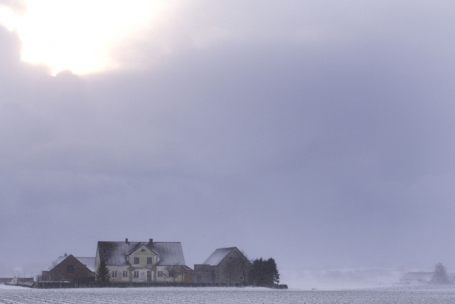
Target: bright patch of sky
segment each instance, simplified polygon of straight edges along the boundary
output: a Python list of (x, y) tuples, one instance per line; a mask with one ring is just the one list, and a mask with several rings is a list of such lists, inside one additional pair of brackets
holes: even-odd
[(63, 70), (70, 70), (74, 73), (83, 74), (116, 68), (117, 64), (109, 55), (110, 49), (119, 44), (122, 39), (133, 33), (150, 25), (163, 7), (164, 2), (160, 0), (151, 1), (147, 0), (100, 0), (94, 1), (86, 0), (70, 1), (44, 0), (36, 1), (30, 0), (25, 2), (25, 12), (16, 10), (13, 6), (0, 6), (0, 22), (10, 30), (17, 31), (22, 42), (22, 60), (33, 64), (45, 64), (51, 68), (53, 75)]

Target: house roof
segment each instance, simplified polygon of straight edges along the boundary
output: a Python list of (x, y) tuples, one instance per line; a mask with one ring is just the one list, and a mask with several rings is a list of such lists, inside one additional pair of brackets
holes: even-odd
[(133, 253), (141, 247), (143, 246), (147, 248), (156, 254), (158, 253), (154, 252), (152, 248), (154, 246), (150, 246), (150, 243), (146, 243), (138, 242), (136, 246), (132, 247), (127, 253), (127, 256)]
[(55, 260), (53, 261), (51, 266), (54, 266), (48, 270), (51, 270), (61, 263), (64, 259), (65, 259), (70, 255), (66, 255), (64, 256), (60, 256)]
[(185, 265), (185, 262), (182, 247), (180, 242), (176, 243), (170, 242), (161, 242), (157, 243), (153, 243), (152, 250), (158, 254), (159, 260), (158, 265)]
[[(89, 270), (94, 272), (95, 270), (95, 257), (74, 257), (80, 262), (86, 266)], [(58, 265), (71, 255), (70, 253), (69, 255), (59, 256), (53, 263), (54, 266), (49, 270), (51, 270), (56, 266)]]
[(185, 265), (184, 257), (181, 242), (155, 242), (151, 243), (147, 242), (129, 242), (121, 241), (117, 242), (105, 241), (98, 241), (98, 250), (100, 259), (105, 261), (106, 265), (111, 266), (126, 266), (130, 264), (127, 261), (127, 256), (143, 245), (158, 255), (158, 265)]
[(76, 257), (76, 259), (77, 259), (89, 269), (90, 271), (95, 272), (95, 257)]
[(237, 248), (235, 247), (230, 247), (226, 248), (219, 248), (214, 251), (204, 262), (203, 264), (208, 264), (211, 266), (216, 266), (231, 252), (235, 249)]

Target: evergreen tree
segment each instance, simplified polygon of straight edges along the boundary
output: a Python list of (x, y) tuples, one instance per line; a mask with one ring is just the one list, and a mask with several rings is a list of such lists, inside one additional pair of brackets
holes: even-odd
[(250, 275), (250, 284), (258, 286), (272, 286), (279, 283), (279, 274), (276, 263), (273, 258), (269, 258), (268, 260), (264, 260), (260, 258), (253, 261), (253, 266)]
[(103, 260), (101, 261), (96, 273), (96, 279), (97, 281), (102, 283), (106, 283), (110, 281), (110, 277), (109, 270), (106, 265), (104, 261)]
[(447, 273), (445, 268), (442, 263), (439, 263), (435, 265), (435, 268), (431, 282), (431, 283), (436, 284), (451, 284), (452, 282)]
[(279, 282), (280, 274), (279, 274), (275, 260), (273, 258), (269, 258), (266, 263), (267, 263), (267, 274), (268, 280), (270, 284), (278, 284)]
[(253, 265), (251, 270), (250, 273), (250, 284), (252, 285), (259, 286), (263, 286), (263, 281), (262, 277), (263, 271), (263, 259), (261, 258), (253, 261)]

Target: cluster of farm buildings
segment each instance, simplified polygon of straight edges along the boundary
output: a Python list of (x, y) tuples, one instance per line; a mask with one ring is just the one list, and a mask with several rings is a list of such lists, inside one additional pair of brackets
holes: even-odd
[(95, 257), (76, 257), (71, 254), (65, 254), (57, 259), (49, 270), (43, 271), (40, 280), (44, 282), (86, 282), (94, 281), (98, 270), (102, 262), (108, 267), (111, 283), (164, 283), (168, 282), (226, 284), (245, 284), (248, 280), (248, 274), (252, 264), (237, 247), (217, 248), (202, 264), (195, 264), (193, 269), (187, 266), (185, 262), (182, 246), (180, 242), (154, 242), (152, 238), (147, 242), (132, 242), (125, 238), (125, 241), (98, 241)]

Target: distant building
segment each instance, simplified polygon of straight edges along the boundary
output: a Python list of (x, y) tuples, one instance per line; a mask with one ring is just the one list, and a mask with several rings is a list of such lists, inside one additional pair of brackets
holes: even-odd
[(404, 274), (402, 278), (400, 280), (400, 284), (407, 285), (417, 285), (428, 284), (431, 280), (434, 273), (435, 272), (409, 272)]
[(96, 255), (95, 268), (96, 270), (103, 260), (109, 269), (111, 282), (189, 282), (192, 275), (192, 269), (186, 266), (181, 243), (179, 242), (153, 242), (153, 238), (146, 242), (130, 242), (127, 238), (124, 242), (120, 241), (99, 241), (97, 246)]
[(47, 271), (42, 271), (41, 281), (50, 281), (69, 282), (73, 282), (76, 280), (89, 280), (95, 277), (95, 257), (75, 257), (71, 254), (69, 255), (65, 254), (64, 256), (60, 256), (54, 263), (53, 267)]
[(184, 266), (183, 271), (184, 275), (183, 280), (183, 282), (187, 283), (191, 283), (192, 281), (193, 273), (193, 269), (187, 266)]
[[(403, 275), (400, 279), (399, 283), (405, 285), (419, 285), (433, 283), (432, 280), (435, 273), (433, 272), (408, 272)], [(453, 284), (455, 280), (455, 274), (453, 273), (448, 273), (449, 282), (447, 283), (452, 284)]]
[(237, 247), (229, 247), (227, 248), (218, 248), (201, 264), (194, 264), (193, 282), (197, 283), (229, 284), (247, 284), (249, 273), (252, 267), (251, 263)]
[(11, 284), (15, 281), (12, 281), (16, 278), (16, 284), (31, 284), (34, 282), (34, 278), (32, 277), (24, 277), (26, 278), (21, 277), (17, 278), (17, 277), (8, 277), (6, 278), (0, 278), (0, 284)]

